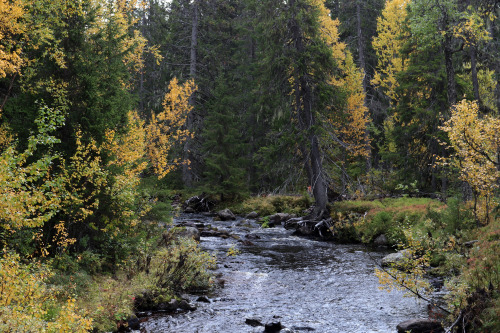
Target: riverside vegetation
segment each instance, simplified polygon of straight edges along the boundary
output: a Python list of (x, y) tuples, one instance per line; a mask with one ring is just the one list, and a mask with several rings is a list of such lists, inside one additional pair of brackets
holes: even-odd
[(443, 320), (452, 331), (491, 332), (500, 331), (500, 207), (500, 82), (500, 5), (497, 0), (369, 0), (365, 1), (301, 0), (75, 0), (0, 0), (0, 331), (86, 332), (125, 329), (137, 309), (172, 303), (185, 291), (210, 289), (213, 283), (210, 271), (216, 261), (193, 241), (176, 239), (169, 231), (177, 193), (201, 193), (218, 205), (242, 214), (256, 211), (262, 216), (282, 212), (307, 216), (312, 221), (330, 219), (331, 239), (343, 242), (359, 241), (370, 244), (384, 234), (387, 245), (406, 252), (404, 263), (377, 271), (382, 287), (400, 287), (425, 298), (428, 277), (444, 278), (448, 294)]

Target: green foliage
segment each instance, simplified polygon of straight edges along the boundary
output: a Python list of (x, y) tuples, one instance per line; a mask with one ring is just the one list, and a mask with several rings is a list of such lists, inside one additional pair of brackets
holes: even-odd
[(263, 217), (260, 221), (262, 222), (261, 227), (264, 228), (269, 228), (270, 218), (269, 216), (267, 216)]
[(496, 219), (487, 226), (476, 231), (478, 241), (474, 244), (468, 255), (467, 261), (462, 263), (460, 275), (448, 282), (447, 286), (451, 292), (447, 298), (450, 306), (455, 316), (461, 313), (465, 319), (463, 328), (471, 332), (496, 332), (500, 326), (500, 318), (498, 315), (500, 312), (500, 273), (500, 220)]
[(402, 232), (402, 228), (406, 227), (406, 223), (401, 223), (400, 219), (392, 213), (386, 211), (382, 211), (377, 213), (360, 226), (359, 230), (362, 235), (362, 241), (368, 243), (374, 240), (378, 235), (385, 234), (390, 245), (395, 245), (399, 243), (403, 243), (406, 241), (404, 233)]
[(205, 167), (204, 178), (204, 191), (207, 193), (217, 194), (221, 197), (221, 201), (227, 199), (232, 200), (244, 196), (248, 191), (246, 171), (245, 165), (247, 164), (245, 155), (246, 145), (243, 140), (243, 131), (241, 127), (243, 124), (237, 104), (237, 99), (232, 95), (234, 82), (231, 82), (222, 76), (217, 80), (212, 101), (208, 103), (208, 115), (205, 120), (205, 130), (203, 134), (204, 142), (203, 148), (204, 152)]

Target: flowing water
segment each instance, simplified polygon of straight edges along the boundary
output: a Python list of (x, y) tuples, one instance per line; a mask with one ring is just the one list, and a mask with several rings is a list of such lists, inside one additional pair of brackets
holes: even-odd
[[(375, 264), (388, 252), (370, 252), (361, 245), (343, 245), (298, 237), (282, 227), (263, 229), (253, 221), (238, 221), (223, 222), (199, 215), (182, 215), (175, 222), (192, 221), (227, 230), (243, 239), (250, 239), (253, 244), (244, 245), (233, 238), (201, 237), (201, 246), (206, 250), (217, 254), (218, 260), (217, 273), (221, 273), (226, 287), (215, 290), (209, 297), (212, 303), (195, 302), (198, 296), (192, 295), (188, 296), (197, 307), (196, 311), (177, 314), (153, 316), (141, 325), (148, 332), (205, 332), (209, 333), (224, 332), (264, 332), (264, 327), (253, 327), (244, 323), (247, 318), (258, 318), (262, 323), (279, 322), (290, 332), (338, 332), (343, 333), (396, 332), (396, 325), (400, 322), (411, 318), (426, 317), (426, 305), (412, 298), (403, 297), (403, 293), (395, 291), (390, 292), (379, 290), (378, 278), (374, 275)], [(231, 247), (241, 252), (235, 256), (226, 255)]]

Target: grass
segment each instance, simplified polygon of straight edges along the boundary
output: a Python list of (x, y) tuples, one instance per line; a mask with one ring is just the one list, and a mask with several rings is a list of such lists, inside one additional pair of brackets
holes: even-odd
[(305, 210), (309, 208), (313, 203), (313, 198), (306, 196), (276, 195), (250, 197), (242, 202), (234, 204), (229, 207), (230, 210), (237, 214), (245, 215), (255, 210), (260, 216), (265, 216), (277, 213), (286, 213), (299, 215), (303, 215)]

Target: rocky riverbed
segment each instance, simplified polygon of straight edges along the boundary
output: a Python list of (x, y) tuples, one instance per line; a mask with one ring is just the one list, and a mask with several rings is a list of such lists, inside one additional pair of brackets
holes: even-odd
[[(219, 283), (224, 285), (205, 298), (195, 295), (185, 295), (197, 310), (178, 313), (161, 313), (153, 315), (140, 325), (144, 332), (205, 332), (209, 333), (224, 332), (252, 332), (277, 331), (280, 327), (282, 332), (341, 332), (345, 333), (396, 332), (396, 325), (406, 319), (427, 317), (426, 304), (411, 298), (403, 297), (402, 293), (394, 291), (390, 293), (379, 289), (378, 279), (374, 275), (374, 267), (388, 251), (371, 252), (361, 245), (345, 245), (294, 236), (292, 231), (279, 226), (263, 229), (253, 219), (241, 219), (215, 222), (212, 217), (196, 214), (184, 214), (175, 219), (174, 223), (195, 226), (201, 231), (200, 245), (206, 250), (217, 254)], [(238, 254), (228, 257), (228, 252)]]

